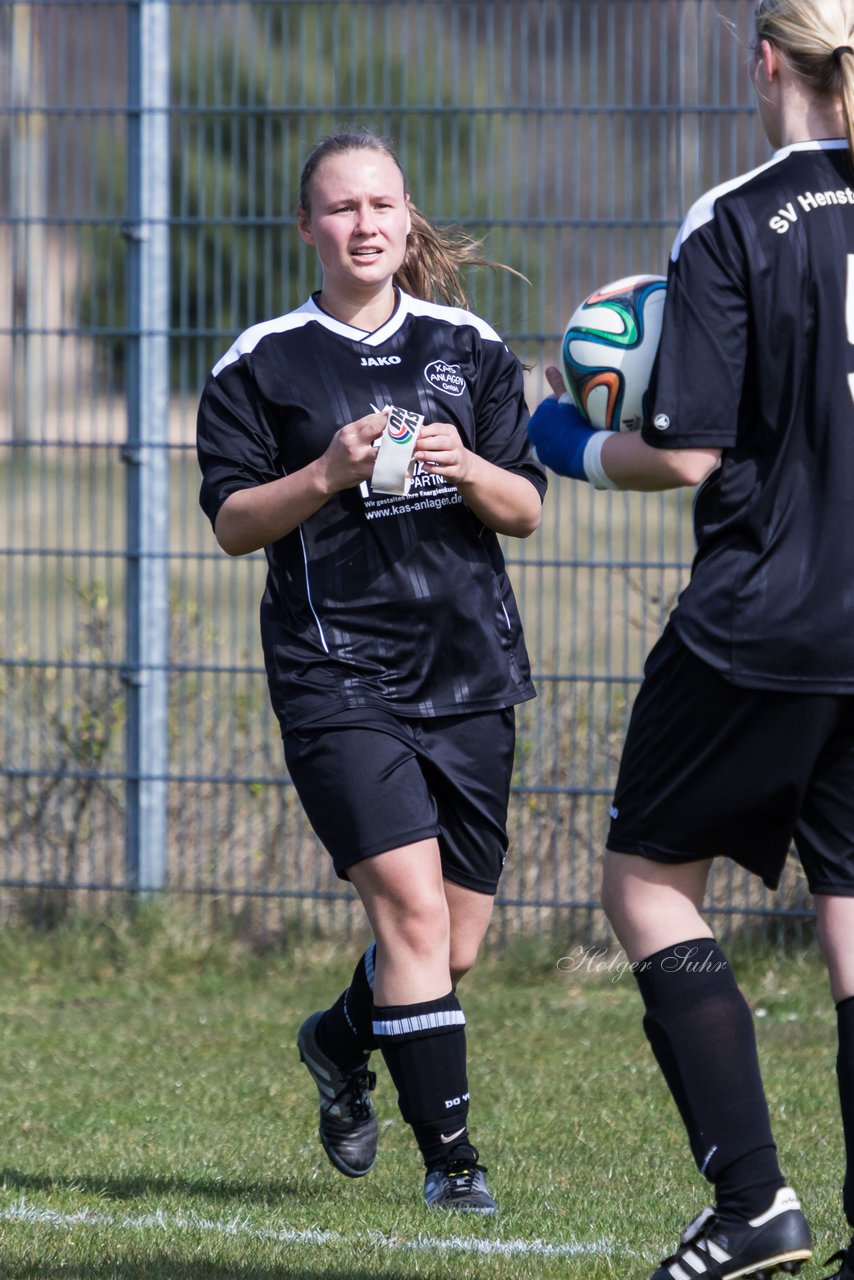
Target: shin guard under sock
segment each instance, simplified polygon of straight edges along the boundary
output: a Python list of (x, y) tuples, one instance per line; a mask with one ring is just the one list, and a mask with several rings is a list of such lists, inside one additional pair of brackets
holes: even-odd
[(374, 971), (376, 943), (372, 943), (356, 965), (351, 983), (334, 1004), (318, 1021), (315, 1031), (316, 1040), (321, 1050), (344, 1071), (355, 1070), (364, 1063), (366, 1057), (376, 1045), (372, 1028)]
[(760, 1072), (752, 1014), (736, 983), (725, 956), (714, 939), (700, 938), (671, 946), (650, 956), (634, 968), (645, 1007), (644, 1030), (684, 1122), (697, 1167), (716, 1187), (718, 1211), (722, 1217), (741, 1221), (763, 1212), (785, 1181), (779, 1169)]
[(438, 999), (406, 1006), (374, 1007), (374, 1034), (396, 1088), (402, 1117), (411, 1126), (427, 1168), (443, 1163), (455, 1146), (468, 1142), (467, 1121), (469, 1098), (466, 1069), (465, 1017), (454, 992)]

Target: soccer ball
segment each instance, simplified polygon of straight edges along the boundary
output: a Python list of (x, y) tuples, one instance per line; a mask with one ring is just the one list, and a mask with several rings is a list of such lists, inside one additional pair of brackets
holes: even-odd
[(562, 360), (565, 379), (573, 399), (594, 427), (612, 430), (635, 430), (642, 426), (646, 394), (661, 331), (666, 285), (666, 278), (655, 275), (635, 275), (607, 284), (587, 297), (571, 316), (563, 337)]

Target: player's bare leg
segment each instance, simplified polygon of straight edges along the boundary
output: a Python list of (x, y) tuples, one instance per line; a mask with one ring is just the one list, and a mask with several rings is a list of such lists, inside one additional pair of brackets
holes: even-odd
[[(821, 945), (829, 976), (832, 996), (836, 1006), (838, 1038), (837, 1073), (846, 1155), (846, 1175), (843, 1190), (843, 1206), (849, 1226), (854, 1230), (854, 898), (816, 894), (814, 899)], [(827, 1260), (827, 1264), (839, 1264), (832, 1276), (842, 1280), (854, 1280), (854, 1235), (848, 1247)]]
[[(354, 863), (347, 871), (366, 910), (376, 941), (359, 964), (369, 959), (373, 990), (371, 1047), (379, 1045), (396, 1086), (402, 1114), (413, 1129), (427, 1167), (425, 1197), (428, 1205), (491, 1213), (495, 1207), (467, 1131), (468, 1089), (466, 1076), (464, 1017), (454, 990), (457, 978), (473, 964), (492, 912), (492, 898), (443, 881), (438, 842), (431, 838)], [(332, 1162), (344, 1173), (366, 1172), (372, 1166), (376, 1147), (376, 1130), (372, 1107), (366, 1123), (363, 1112), (374, 1077), (369, 1073), (352, 1126), (358, 1131), (355, 1145), (341, 1128), (339, 1116), (324, 1114), (324, 1080), (310, 1063), (319, 1056), (300, 1047), (321, 1093), (321, 1140)], [(301, 1037), (311, 1033), (314, 1016), (302, 1028)], [(329, 1075), (333, 1065), (327, 1057), (320, 1066)]]
[(630, 962), (638, 961), (667, 947), (687, 939), (712, 938), (712, 933), (700, 914), (711, 862), (707, 861), (671, 865), (652, 861), (638, 856), (616, 853), (609, 850), (605, 855), (603, 870), (602, 905), (615, 932)]
[(698, 1168), (715, 1186), (715, 1206), (704, 1211), (684, 1232), (678, 1248), (655, 1272), (652, 1280), (704, 1280), (723, 1275), (767, 1274), (781, 1268), (794, 1273), (811, 1254), (811, 1235), (796, 1196), (780, 1173), (760, 1075), (752, 1017), (722, 952), (700, 914), (710, 862), (667, 864), (609, 851), (605, 857), (602, 903), (634, 969), (645, 1007), (644, 1030), (681, 1115)]
[(448, 906), (450, 922), (450, 940), (449, 963), (451, 983), (455, 987), (475, 963), (492, 916), (495, 899), (493, 895), (474, 891), (445, 879), (444, 892)]
[[(395, 1004), (394, 995), (401, 992), (405, 1004), (413, 989), (417, 1000), (427, 999), (448, 990), (448, 919), (436, 842), (429, 840), (394, 850), (353, 866), (349, 873), (382, 946), (372, 943), (356, 966), (351, 984), (330, 1010), (315, 1012), (303, 1023), (298, 1036), (299, 1055), (311, 1074), (320, 1093), (320, 1140), (332, 1164), (346, 1176), (363, 1176), (373, 1168), (377, 1146), (377, 1123), (370, 1097), (377, 1078), (368, 1068), (369, 1052), (378, 1045), (373, 1033), (374, 1003)], [(408, 926), (402, 939), (400, 920)]]
[(814, 900), (821, 948), (828, 971), (832, 997), (835, 1003), (854, 997), (854, 898), (828, 895), (816, 893)]
[(450, 922), (437, 840), (431, 838), (362, 860), (348, 868), (348, 874), (365, 908), (377, 945), (373, 1003), (381, 1006), (424, 1002), (447, 994), (450, 984), (449, 962)]
[(412, 1127), (426, 1166), (425, 1199), (427, 1206), (485, 1213), (496, 1210), (467, 1130), (469, 1093), (466, 1072), (465, 1019), (457, 999), (451, 969), (452, 936), (461, 971), (472, 964), (491, 915), (492, 901), (478, 901), (487, 895), (469, 894), (443, 881), (438, 841), (429, 839), (358, 863), (348, 870), (365, 908), (377, 942), (373, 1031), (398, 1091), (401, 1114)]

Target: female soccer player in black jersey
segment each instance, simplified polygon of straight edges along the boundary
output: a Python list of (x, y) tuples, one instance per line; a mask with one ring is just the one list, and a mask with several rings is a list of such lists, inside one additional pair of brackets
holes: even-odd
[[(475, 249), (433, 227), (410, 202), (400, 164), (384, 139), (346, 134), (323, 139), (306, 161), (300, 184), (298, 232), (319, 256), (323, 287), (298, 310), (246, 331), (212, 370), (197, 419), (203, 505), (223, 549), (235, 556), (265, 547), (269, 569), (260, 622), (271, 696), (282, 730), (288, 770), (309, 818), (342, 877), (352, 880), (376, 938), (357, 966), (350, 986), (330, 1009), (307, 1018), (298, 1035), (299, 1051), (320, 1092), (320, 1138), (332, 1163), (345, 1175), (362, 1177), (374, 1163), (377, 1136), (367, 1055), (380, 1047), (426, 1164), (426, 1205), (492, 1213), (496, 1209), (468, 1133), (465, 1022), (455, 985), (473, 963), (487, 927), (507, 846), (506, 819), (514, 746), (514, 705), (534, 696), (520, 622), (496, 534), (528, 537), (539, 523), (546, 476), (530, 450), (520, 364), (489, 325), (459, 305), (438, 305), (433, 296), (463, 303), (456, 271)], [(388, 406), (405, 412), (390, 417), (391, 449), (416, 431), (411, 476), (371, 487)]]
[[(700, 913), (711, 857), (727, 854), (775, 888), (792, 838), (815, 898), (819, 932), (838, 1014), (838, 1077), (848, 1164), (843, 1208), (854, 1225), (854, 433), (854, 9), (853, 0), (763, 0), (755, 6), (755, 39), (749, 61), (761, 119), (775, 153), (769, 163), (708, 193), (691, 209), (672, 250), (661, 342), (652, 381), (650, 415), (639, 434), (591, 432), (570, 405), (547, 400), (530, 422), (539, 455), (559, 471), (604, 487), (652, 490), (702, 482), (695, 505), (697, 548), (691, 579), (650, 657), (629, 727), (613, 803), (603, 886), (604, 908), (635, 969), (645, 1008), (644, 1028), (685, 1124), (698, 1167), (715, 1186), (715, 1206), (690, 1225), (676, 1251), (655, 1273), (655, 1280), (739, 1276), (797, 1266), (811, 1254), (810, 1232), (797, 1199), (780, 1172), (759, 1071), (752, 1018), (727, 963)], [(834, 1257), (840, 1280), (854, 1280), (854, 1246)]]

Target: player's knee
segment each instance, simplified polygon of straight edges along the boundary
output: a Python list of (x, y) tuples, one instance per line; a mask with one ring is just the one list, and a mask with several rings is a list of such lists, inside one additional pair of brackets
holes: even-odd
[(418, 901), (410, 903), (398, 914), (388, 933), (388, 943), (398, 951), (404, 948), (416, 961), (433, 957), (439, 950), (448, 955), (450, 936), (448, 911), (443, 896), (439, 894), (421, 897)]

